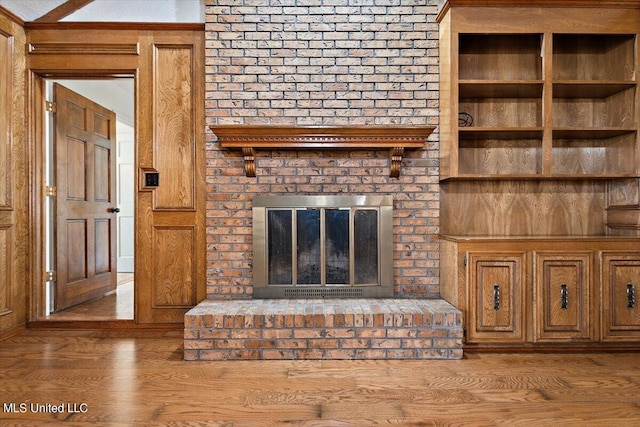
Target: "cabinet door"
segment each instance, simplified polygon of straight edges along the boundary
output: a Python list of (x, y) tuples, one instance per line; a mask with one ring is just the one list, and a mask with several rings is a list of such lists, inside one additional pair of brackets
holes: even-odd
[(602, 275), (602, 309), (601, 313), (602, 325), (602, 341), (640, 341), (640, 307), (637, 301), (637, 293), (640, 289), (640, 252), (623, 253), (605, 252), (602, 257), (603, 266)]
[(590, 326), (590, 298), (592, 253), (535, 253), (535, 308), (534, 312), (535, 324), (535, 338), (537, 342), (578, 341), (586, 341), (592, 339), (592, 332)]
[(468, 261), (468, 310), (466, 322), (467, 328), (467, 343), (522, 343), (525, 339), (524, 316), (525, 307), (523, 290), (525, 257), (525, 253), (468, 253)]

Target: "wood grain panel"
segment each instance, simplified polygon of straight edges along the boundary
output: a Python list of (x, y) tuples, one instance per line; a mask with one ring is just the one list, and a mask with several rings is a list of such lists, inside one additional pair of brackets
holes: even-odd
[[(440, 100), (450, 100), (458, 98), (458, 85), (454, 73), (458, 65), (457, 49), (458, 45), (458, 37), (451, 36), (451, 17), (448, 13), (439, 23), (439, 53), (440, 71), (439, 76)], [(444, 179), (458, 174), (457, 161), (457, 125), (454, 121), (458, 116), (458, 102), (440, 102), (439, 106), (440, 110), (439, 119), (440, 159), (440, 178)]]
[(27, 119), (25, 113), (26, 80), (25, 63), (25, 31), (21, 25), (0, 11), (0, 251), (0, 322), (0, 339), (4, 333), (10, 333), (25, 323), (28, 304), (27, 294), (29, 287), (28, 277), (32, 276), (32, 264), (27, 256), (33, 251), (30, 246), (32, 231), (29, 223), (30, 213), (29, 199), (31, 182), (39, 186), (39, 181), (31, 181), (27, 163), (32, 157), (28, 148), (31, 139), (26, 134)]
[(67, 144), (66, 172), (67, 178), (67, 200), (86, 200), (86, 165), (85, 154), (86, 146), (84, 141), (71, 138), (69, 138)]
[(110, 136), (111, 127), (110, 118), (94, 113), (93, 116), (93, 133), (102, 137), (106, 139), (110, 139), (111, 135)]
[(75, 220), (71, 219), (66, 221), (67, 235), (67, 263), (68, 268), (67, 273), (67, 281), (72, 282), (83, 279), (88, 278), (87, 265), (87, 249), (85, 245), (87, 238), (87, 225), (85, 220)]
[(466, 140), (460, 143), (459, 149), (459, 171), (463, 174), (539, 174), (542, 170), (542, 139), (496, 140), (491, 140)]
[(590, 328), (591, 320), (590, 300), (591, 278), (591, 253), (580, 254), (536, 253), (535, 259), (536, 267), (536, 276), (535, 281), (536, 299), (536, 338), (538, 342), (565, 340), (590, 340), (592, 335)]
[(136, 155), (139, 171), (153, 169), (159, 172), (159, 186), (152, 189), (140, 185), (136, 201), (136, 279), (137, 317), (138, 323), (184, 323), (184, 313), (193, 305), (206, 297), (205, 248), (205, 199), (204, 84), (204, 32), (165, 32), (159, 31), (149, 35), (141, 45), (141, 55), (149, 60), (141, 71), (138, 104), (139, 110), (137, 137), (138, 145)]
[(501, 253), (468, 253), (468, 260), (470, 268), (469, 275), (469, 295), (468, 306), (470, 311), (468, 329), (468, 342), (478, 342), (491, 337), (498, 342), (524, 342), (525, 336), (524, 321), (526, 308), (524, 302), (524, 276), (525, 262), (524, 253), (515, 254)]
[(154, 192), (155, 210), (174, 210), (195, 209), (195, 143), (193, 87), (193, 52), (191, 46), (156, 45), (154, 52), (154, 129), (154, 160), (156, 168), (160, 174), (160, 185)]
[(154, 307), (160, 307), (191, 306), (195, 304), (196, 289), (194, 287), (196, 283), (194, 258), (195, 250), (195, 227), (154, 227), (154, 248), (156, 248), (154, 255), (154, 290), (153, 303)]
[(597, 235), (604, 235), (606, 227), (606, 183), (597, 181), (484, 181), (482, 182), (448, 182), (441, 185), (441, 212), (447, 212), (440, 217), (442, 233), (454, 235), (487, 236), (494, 236)]
[(94, 201), (107, 202), (111, 201), (110, 188), (110, 172), (111, 158), (110, 160), (111, 153), (110, 149), (106, 149), (97, 145), (94, 148)]
[(110, 242), (111, 234), (112, 220), (108, 218), (103, 218), (94, 220), (94, 227), (95, 261), (94, 272), (96, 275), (110, 272), (111, 270), (112, 259), (111, 240)]
[(601, 316), (602, 322), (602, 341), (635, 341), (640, 339), (640, 252), (605, 252), (602, 257), (603, 263), (602, 281), (603, 290), (602, 299), (603, 303)]
[(2, 33), (0, 28), (0, 137), (0, 209), (11, 208), (11, 192), (10, 178), (12, 173), (11, 150), (10, 152), (11, 142), (10, 136), (12, 109), (12, 93), (13, 60), (11, 54), (11, 48), (12, 38)]
[(67, 102), (67, 116), (69, 121), (68, 126), (76, 128), (84, 131), (87, 130), (87, 125), (86, 108), (73, 102)]
[(13, 237), (12, 234), (12, 227), (8, 226), (0, 226), (0, 316), (1, 316), (11, 313), (11, 297), (13, 277), (12, 248)]

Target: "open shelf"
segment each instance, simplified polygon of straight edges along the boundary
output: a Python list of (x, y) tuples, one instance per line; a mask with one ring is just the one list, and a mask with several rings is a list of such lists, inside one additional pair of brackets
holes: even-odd
[(633, 90), (636, 86), (636, 82), (624, 81), (567, 81), (557, 81), (553, 83), (553, 94), (554, 98), (607, 98), (627, 90)]
[[(638, 93), (636, 72), (636, 29), (628, 34), (554, 33), (544, 31), (518, 34), (482, 32), (472, 25), (473, 32), (450, 32), (458, 41), (451, 44), (451, 60), (444, 63), (444, 73), (450, 65), (452, 90), (443, 92), (444, 115), (450, 112), (459, 115), (441, 119), (441, 134), (456, 146), (442, 148), (442, 179), (480, 180), (529, 179), (591, 179), (636, 177), (640, 171), (638, 143)], [(454, 106), (447, 107), (447, 93), (450, 103), (457, 102)]]
[(532, 177), (542, 172), (542, 139), (484, 139), (467, 139), (461, 140), (458, 150), (459, 163), (458, 167), (461, 175), (491, 176), (502, 175), (520, 176), (525, 175)]
[[(553, 106), (553, 127), (572, 127), (595, 128), (594, 130), (601, 128), (613, 128), (636, 127), (637, 118), (635, 113), (636, 95), (636, 90), (634, 86), (619, 85), (561, 85), (560, 89), (577, 96), (571, 97), (558, 97), (554, 91)], [(596, 90), (601, 97), (587, 97), (588, 89), (592, 95)], [(616, 92), (612, 89), (621, 89)], [(606, 94), (605, 89), (610, 89)], [(580, 89), (586, 89), (582, 93)]]
[(635, 64), (635, 34), (553, 34), (553, 80), (608, 80), (629, 81), (634, 80)]
[(542, 39), (542, 34), (459, 34), (459, 80), (542, 80), (542, 59), (541, 55)]
[(563, 131), (554, 131), (554, 135), (559, 132), (558, 139), (554, 138), (552, 152), (552, 175), (567, 175), (623, 177), (638, 176), (638, 165), (636, 161), (636, 132), (627, 131), (623, 132), (603, 129), (597, 132), (592, 130), (586, 131), (575, 130), (571, 132)]

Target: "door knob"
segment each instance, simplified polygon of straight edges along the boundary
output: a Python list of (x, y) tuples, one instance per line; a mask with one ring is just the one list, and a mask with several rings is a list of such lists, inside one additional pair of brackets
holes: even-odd
[(111, 207), (113, 208), (109, 208), (108, 211), (112, 213), (116, 213), (120, 212), (120, 209), (116, 207)]

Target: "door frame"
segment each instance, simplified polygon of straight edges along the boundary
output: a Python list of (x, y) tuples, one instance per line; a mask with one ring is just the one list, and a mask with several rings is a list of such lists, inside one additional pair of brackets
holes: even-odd
[[(130, 328), (136, 326), (138, 317), (137, 294), (134, 290), (134, 318), (103, 321), (61, 321), (45, 319), (46, 307), (45, 257), (46, 253), (45, 224), (47, 220), (44, 207), (45, 193), (45, 141), (47, 137), (44, 123), (46, 115), (46, 87), (48, 79), (81, 79), (132, 78), (134, 83), (134, 140), (135, 164), (137, 165), (138, 138), (139, 126), (137, 94), (139, 85), (139, 78), (137, 70), (114, 70), (98, 72), (92, 70), (36, 71), (28, 68), (28, 80), (27, 78), (29, 109), (28, 138), (30, 142), (30, 153), (28, 161), (31, 166), (30, 177), (30, 202), (32, 208), (30, 218), (32, 255), (30, 259), (30, 280), (31, 286), (28, 304), (28, 322), (30, 326), (67, 327), (71, 324), (75, 326), (100, 328), (117, 327)], [(134, 198), (134, 231), (137, 226), (137, 191)], [(137, 243), (137, 233), (134, 233), (134, 248)], [(137, 263), (137, 255), (134, 251), (134, 267)], [(135, 266), (134, 268), (134, 284), (135, 282)]]
[[(205, 41), (204, 24), (180, 23), (155, 24), (123, 23), (35, 23), (27, 25), (25, 89), (28, 115), (27, 133), (29, 180), (29, 222), (22, 232), (29, 235), (26, 251), (30, 253), (28, 266), (29, 278), (27, 327), (106, 328), (142, 328), (180, 330), (184, 328), (184, 313), (206, 298), (206, 261), (205, 98)], [(83, 322), (48, 321), (41, 318), (44, 287), (43, 228), (42, 140), (45, 109), (43, 78), (99, 78), (120, 76), (134, 77), (135, 148), (136, 152), (135, 237), (134, 267), (136, 276), (134, 320)], [(170, 128), (160, 107), (163, 102), (171, 106), (168, 116), (188, 120), (191, 127)], [(143, 177), (152, 169), (168, 178), (163, 181), (172, 185), (146, 185)], [(175, 162), (169, 160), (177, 153), (182, 156), (183, 167), (177, 167)], [(182, 250), (182, 260), (176, 260), (172, 250), (178, 244)], [(187, 198), (173, 196), (184, 189), (189, 193)], [(161, 142), (169, 138), (174, 142), (170, 144)], [(189, 84), (188, 95), (182, 91)], [(182, 100), (188, 100), (186, 110)]]

